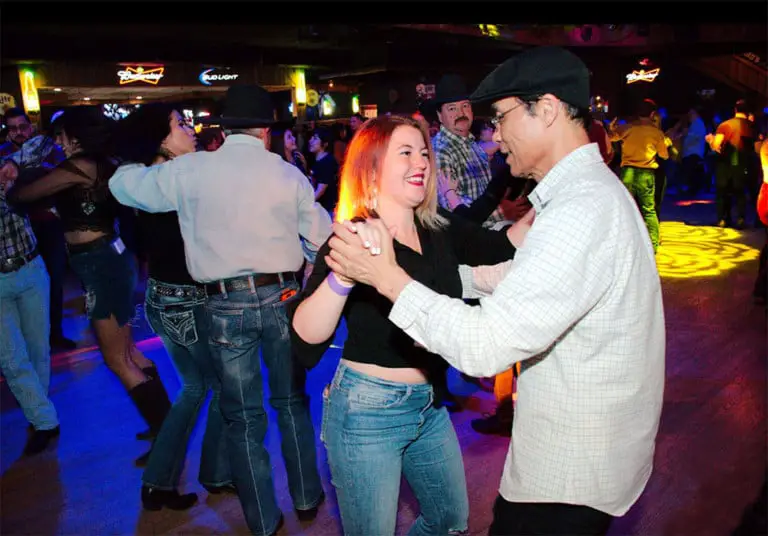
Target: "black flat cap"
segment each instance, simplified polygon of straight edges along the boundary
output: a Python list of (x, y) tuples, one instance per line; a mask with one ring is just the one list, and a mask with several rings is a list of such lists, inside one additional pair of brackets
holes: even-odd
[(590, 99), (589, 78), (589, 71), (584, 63), (574, 54), (562, 48), (550, 46), (528, 49), (504, 62), (485, 78), (470, 97), (471, 102), (495, 101), (507, 97), (528, 97), (537, 95), (552, 94), (562, 101), (579, 108), (589, 108)]

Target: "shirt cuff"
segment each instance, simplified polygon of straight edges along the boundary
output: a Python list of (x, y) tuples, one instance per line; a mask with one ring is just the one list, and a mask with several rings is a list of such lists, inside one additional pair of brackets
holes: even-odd
[(474, 289), (474, 276), (472, 267), (467, 265), (459, 265), (458, 271), (462, 286), (462, 299), (469, 299), (474, 298), (476, 293)]
[(317, 255), (318, 249), (314, 244), (305, 238), (301, 237), (301, 243), (304, 257), (309, 264), (315, 264)]
[(388, 319), (401, 329), (405, 330), (414, 324), (421, 312), (429, 308), (432, 301), (437, 294), (426, 286), (416, 281), (412, 281), (402, 289), (391, 310)]

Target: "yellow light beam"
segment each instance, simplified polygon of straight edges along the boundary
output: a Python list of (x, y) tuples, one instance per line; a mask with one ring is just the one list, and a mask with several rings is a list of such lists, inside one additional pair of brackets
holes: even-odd
[(734, 241), (742, 236), (738, 230), (708, 226), (689, 226), (681, 222), (661, 222), (661, 242), (656, 257), (658, 270), (661, 278), (697, 278), (718, 276), (744, 263), (757, 259), (759, 255), (759, 250)]

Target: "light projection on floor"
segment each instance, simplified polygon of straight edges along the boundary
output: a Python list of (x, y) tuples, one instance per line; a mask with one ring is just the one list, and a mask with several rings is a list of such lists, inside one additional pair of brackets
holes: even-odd
[(732, 269), (741, 264), (758, 258), (760, 250), (738, 242), (741, 232), (733, 229), (708, 226), (689, 226), (682, 222), (661, 222), (661, 244), (656, 255), (659, 274), (664, 278), (695, 278), (716, 276)]

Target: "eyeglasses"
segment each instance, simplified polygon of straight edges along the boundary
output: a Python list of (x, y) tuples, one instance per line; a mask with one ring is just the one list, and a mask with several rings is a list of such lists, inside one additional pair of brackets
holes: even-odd
[(507, 110), (502, 113), (498, 114), (490, 120), (491, 125), (496, 129), (499, 127), (503, 119), (507, 114), (525, 104), (525, 102), (521, 102), (513, 107)]
[(22, 123), (24, 124), (16, 125), (12, 125), (7, 127), (8, 132), (24, 132), (30, 129), (32, 125), (27, 123)]

